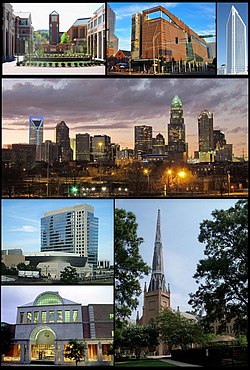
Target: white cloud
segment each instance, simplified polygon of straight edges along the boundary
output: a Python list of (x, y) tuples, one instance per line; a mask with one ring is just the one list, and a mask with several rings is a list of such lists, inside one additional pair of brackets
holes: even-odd
[(23, 226), (13, 229), (10, 231), (16, 232), (16, 231), (20, 232), (24, 232), (33, 233), (38, 232), (38, 229), (37, 228), (30, 225), (23, 225)]

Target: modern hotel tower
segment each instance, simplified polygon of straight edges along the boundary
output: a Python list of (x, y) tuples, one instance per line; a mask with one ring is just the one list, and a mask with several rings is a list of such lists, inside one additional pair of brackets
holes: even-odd
[(227, 74), (243, 74), (247, 73), (246, 46), (246, 26), (243, 21), (238, 12), (234, 6), (232, 6), (227, 22), (226, 27), (226, 51), (227, 59), (226, 63), (227, 69)]

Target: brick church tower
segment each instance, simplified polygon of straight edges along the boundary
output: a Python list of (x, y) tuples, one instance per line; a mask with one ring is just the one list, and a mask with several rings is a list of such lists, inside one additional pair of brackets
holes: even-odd
[[(163, 248), (161, 236), (160, 210), (158, 210), (156, 233), (154, 248), (154, 252), (152, 266), (152, 271), (151, 278), (148, 289), (145, 282), (144, 294), (144, 298), (143, 313), (141, 319), (137, 320), (137, 324), (146, 325), (153, 321), (155, 321), (158, 314), (162, 309), (170, 309), (170, 286), (166, 287), (166, 282), (164, 273), (163, 256)], [(157, 348), (158, 355), (164, 354), (167, 350), (166, 346), (162, 342)]]

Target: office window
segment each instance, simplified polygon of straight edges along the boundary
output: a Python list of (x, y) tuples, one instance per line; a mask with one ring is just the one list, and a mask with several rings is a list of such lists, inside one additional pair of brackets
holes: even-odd
[(42, 311), (42, 323), (46, 323), (46, 311)]
[(70, 322), (70, 310), (65, 310), (65, 322)]
[(34, 323), (38, 323), (39, 321), (39, 311), (35, 311), (34, 314)]
[(49, 311), (49, 322), (54, 322), (55, 320), (55, 312), (53, 311)]
[(62, 312), (63, 311), (59, 310), (57, 312), (57, 322), (62, 322)]
[(20, 322), (21, 324), (24, 323), (24, 312), (20, 312)]
[(74, 322), (78, 322), (78, 310), (73, 310), (73, 320)]
[(32, 313), (31, 312), (27, 312), (27, 323), (31, 323), (32, 319)]

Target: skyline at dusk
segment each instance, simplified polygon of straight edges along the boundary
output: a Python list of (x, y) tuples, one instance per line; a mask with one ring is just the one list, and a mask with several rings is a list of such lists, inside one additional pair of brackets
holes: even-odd
[(28, 143), (28, 124), (30, 115), (44, 115), (44, 140), (54, 140), (54, 129), (59, 122), (65, 121), (70, 130), (70, 138), (74, 137), (78, 133), (88, 133), (93, 136), (105, 134), (111, 136), (112, 142), (120, 144), (121, 148), (127, 147), (134, 148), (134, 125), (148, 125), (153, 127), (153, 137), (160, 133), (164, 136), (167, 143), (167, 126), (170, 120), (171, 101), (174, 95), (178, 95), (183, 103), (184, 119), (186, 130), (186, 140), (189, 146), (189, 156), (193, 156), (194, 151), (198, 149), (198, 115), (205, 109), (213, 113), (214, 121), (214, 130), (218, 129), (224, 132), (227, 142), (233, 144), (233, 151), (235, 156), (242, 156), (243, 150), (246, 157), (248, 150), (247, 138), (248, 134), (247, 116), (248, 106), (248, 87), (246, 79), (234, 78), (220, 79), (216, 78), (154, 79), (118, 79), (70, 79), (66, 78), (56, 79), (51, 78), (37, 79), (28, 78), (16, 79), (3, 78), (2, 145), (6, 145), (14, 143)]

